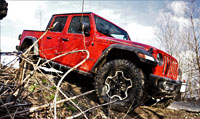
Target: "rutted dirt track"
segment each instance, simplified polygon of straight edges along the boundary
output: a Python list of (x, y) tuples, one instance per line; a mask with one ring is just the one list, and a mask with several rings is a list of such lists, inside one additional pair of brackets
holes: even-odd
[[(0, 119), (5, 118), (49, 118), (53, 118), (54, 114), (53, 112), (53, 108), (50, 108), (53, 101), (55, 95), (54, 95), (56, 87), (49, 81), (49, 79), (54, 83), (58, 82), (58, 78), (54, 76), (49, 74), (45, 74), (45, 76), (40, 73), (36, 73), (30, 78), (22, 85), (17, 85), (20, 83), (16, 79), (16, 75), (18, 70), (12, 68), (5, 71), (2, 71), (5, 69), (0, 69)], [(86, 79), (81, 79), (84, 77), (76, 76), (71, 76), (75, 74), (72, 74), (68, 76), (61, 86), (61, 90), (70, 98), (73, 98), (70, 103), (70, 100), (62, 102), (57, 105), (57, 118), (61, 118), (72, 117), (80, 113), (80, 110), (84, 111), (89, 110), (85, 113), (85, 117), (83, 115), (75, 117), (78, 119), (81, 119), (86, 117), (90, 119), (135, 119), (200, 119), (200, 113), (195, 112), (190, 112), (182, 110), (166, 109), (162, 109), (144, 106), (141, 106), (132, 111), (128, 114), (123, 113), (110, 110), (108, 106), (99, 106), (98, 100), (96, 96), (93, 88), (90, 81)], [(61, 100), (65, 99), (60, 93), (57, 100)], [(90, 94), (80, 95), (82, 94), (91, 90)], [(79, 97), (73, 97), (75, 96), (81, 96)], [(91, 108), (96, 107), (98, 108)]]

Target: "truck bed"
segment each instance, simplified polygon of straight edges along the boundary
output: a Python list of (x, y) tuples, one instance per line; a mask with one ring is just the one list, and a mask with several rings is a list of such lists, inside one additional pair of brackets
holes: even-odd
[(30, 30), (24, 30), (21, 37), (22, 40), (20, 42), (20, 47), (23, 42), (25, 38), (25, 37), (29, 36), (30, 37), (34, 37), (38, 39), (44, 32), (44, 31)]

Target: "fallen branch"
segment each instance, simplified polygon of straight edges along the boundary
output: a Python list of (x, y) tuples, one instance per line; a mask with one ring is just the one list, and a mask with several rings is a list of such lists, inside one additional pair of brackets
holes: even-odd
[(117, 101), (114, 101), (106, 103), (100, 105), (94, 106), (84, 111), (82, 112), (84, 113), (79, 113), (73, 116), (68, 117), (65, 119), (71, 119), (76, 118), (82, 115), (82, 114), (87, 112), (96, 108), (105, 106), (116, 102)]
[[(58, 91), (62, 93), (65, 97), (67, 99), (69, 98), (63, 93), (62, 92), (59, 88), (61, 83), (62, 83), (63, 79), (72, 71), (77, 68), (86, 61), (89, 57), (89, 52), (86, 50), (73, 50), (75, 51), (68, 52), (55, 57), (49, 60), (48, 60), (39, 66), (36, 66), (40, 63), (38, 61), (37, 65), (34, 64), (30, 61), (24, 58), (24, 60), (31, 64), (32, 64), (33, 68), (34, 66), (34, 71), (32, 71), (32, 75), (36, 70), (40, 70), (38, 71), (42, 72), (39, 68), (39, 67), (44, 65), (50, 62), (51, 61), (66, 55), (79, 52), (86, 52), (87, 56), (84, 60), (72, 68), (66, 72), (59, 82), (58, 84), (59, 85), (55, 87), (57, 88), (56, 94), (54, 100), (55, 102), (57, 98), (57, 95)], [(82, 111), (74, 102), (70, 100), (73, 105), (75, 105), (75, 106), (78, 110), (82, 112)], [(23, 83), (26, 79), (30, 77), (30, 73), (23, 81)], [(53, 115), (56, 115), (56, 108), (54, 108), (54, 112), (55, 114)], [(87, 119), (86, 115), (84, 115), (86, 119)], [(53, 81), (52, 84), (54, 84)]]
[[(51, 79), (48, 79), (52, 85), (56, 87), (63, 96), (67, 99), (70, 97), (65, 96), (67, 95), (63, 93), (59, 87), (56, 86), (58, 85), (55, 85)], [(72, 100), (68, 100), (80, 111), (82, 111)], [(42, 72), (40, 69), (38, 69), (42, 75), (46, 77), (47, 76), (43, 73)]]
[[(87, 53), (87, 57), (82, 61), (78, 64), (69, 70), (63, 75), (58, 84), (57, 87), (61, 87), (60, 86), (64, 78), (72, 71), (77, 68), (85, 62), (89, 57), (89, 52), (86, 50), (81, 50), (78, 52), (86, 52)], [(56, 90), (54, 101), (54, 119), (56, 119), (57, 115), (56, 117), (56, 103), (58, 92), (58, 90)], [(85, 118), (87, 119), (86, 115)], [(82, 110), (81, 113), (83, 113)]]
[(9, 110), (8, 109), (6, 105), (5, 106), (2, 100), (3, 99), (0, 99), (0, 101), (3, 105), (8, 113), (10, 118), (13, 119), (12, 115), (11, 115)]
[[(0, 117), (0, 119), (2, 119), (6, 118), (10, 116), (13, 116), (15, 114), (16, 115), (17, 114), (28, 113), (32, 113), (36, 111), (39, 111), (45, 108), (50, 107), (48, 108), (53, 108), (54, 107), (54, 103), (48, 103), (50, 104), (46, 104), (39, 106), (35, 107), (31, 107), (30, 109), (19, 111), (12, 114), (7, 115)], [(92, 91), (89, 91), (79, 95), (66, 99), (61, 100), (56, 102), (56, 105), (62, 103), (67, 102), (67, 101), (75, 99), (82, 96), (90, 94), (96, 91), (94, 90), (90, 90)]]
[[(2, 105), (0, 107), (1, 108), (5, 106), (8, 106), (14, 104), (16, 102), (8, 102), (10, 103), (5, 103)], [(1, 98), (0, 97), (0, 99), (1, 99)]]

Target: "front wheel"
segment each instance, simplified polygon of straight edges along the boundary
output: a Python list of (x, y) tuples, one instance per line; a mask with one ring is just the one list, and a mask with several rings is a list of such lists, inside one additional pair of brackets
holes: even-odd
[(114, 60), (106, 63), (103, 66), (97, 73), (96, 77), (95, 78), (95, 86), (96, 92), (99, 97), (101, 103), (111, 102), (112, 101), (116, 101), (110, 105), (111, 108), (116, 110), (123, 111), (128, 111), (129, 108), (130, 110), (132, 106), (137, 107), (142, 99), (143, 93), (144, 75), (141, 69), (139, 68), (131, 62), (127, 60), (121, 59), (117, 59), (119, 60)]
[[(31, 49), (29, 53), (27, 58), (29, 59), (26, 59), (35, 64), (36, 64), (38, 60), (38, 55), (35, 55), (33, 51), (33, 49)], [(26, 64), (25, 68), (29, 70), (33, 70), (34, 69), (32, 64), (28, 63), (29, 62), (24, 61)], [(30, 46), (26, 46), (26, 48), (24, 48), (22, 52), (24, 53)], [(20, 57), (20, 62), (19, 60), (20, 65), (24, 65), (21, 58)]]

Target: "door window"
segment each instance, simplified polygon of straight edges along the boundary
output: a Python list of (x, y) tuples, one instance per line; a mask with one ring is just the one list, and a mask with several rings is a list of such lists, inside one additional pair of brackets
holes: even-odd
[(76, 33), (81, 34), (82, 32), (82, 28), (81, 23), (84, 23), (89, 24), (89, 28), (90, 27), (90, 23), (89, 18), (88, 16), (82, 16), (84, 17), (80, 16), (74, 16), (71, 21), (68, 31), (68, 33)]
[(53, 23), (54, 25), (57, 21), (57, 25), (52, 29), (49, 31), (56, 32), (62, 32), (64, 28), (67, 18), (67, 16), (59, 16), (57, 17), (56, 17)]

